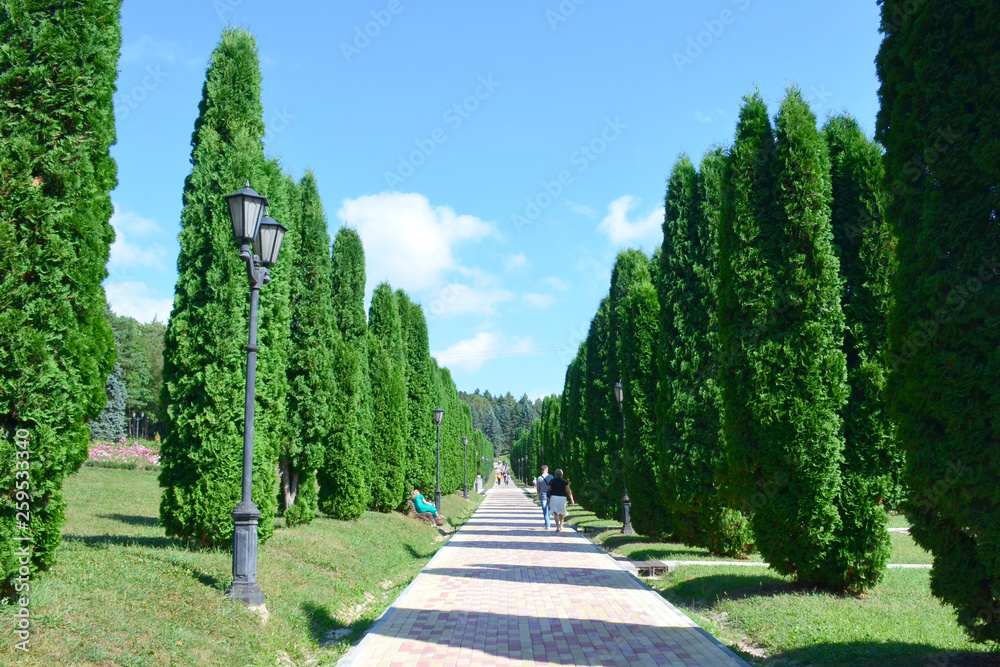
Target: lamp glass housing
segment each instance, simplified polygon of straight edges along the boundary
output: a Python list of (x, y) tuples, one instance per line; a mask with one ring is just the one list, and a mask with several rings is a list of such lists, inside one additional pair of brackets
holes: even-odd
[(256, 235), (264, 208), (268, 203), (268, 199), (251, 189), (248, 180), (246, 186), (235, 193), (225, 197), (227, 202), (235, 240), (241, 243), (251, 243)]
[(255, 250), (259, 256), (262, 265), (270, 267), (276, 264), (283, 238), (288, 229), (270, 217), (266, 215), (260, 222), (254, 244)]
[(620, 381), (614, 385), (614, 395), (617, 403), (621, 404), (623, 400), (623, 387), (621, 381)]
[(437, 425), (440, 425), (442, 422), (444, 411), (439, 407), (433, 411), (434, 420)]

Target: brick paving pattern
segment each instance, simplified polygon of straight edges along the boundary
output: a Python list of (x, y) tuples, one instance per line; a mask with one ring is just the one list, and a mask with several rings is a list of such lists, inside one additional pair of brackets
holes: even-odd
[(630, 665), (677, 665), (706, 667), (747, 665), (689, 619), (620, 566), (612, 558), (572, 530), (545, 530), (541, 512), (522, 491), (512, 487), (492, 489), (472, 518), (457, 532), (361, 640), (339, 661), (342, 666), (386, 665), (393, 667), (455, 666)]

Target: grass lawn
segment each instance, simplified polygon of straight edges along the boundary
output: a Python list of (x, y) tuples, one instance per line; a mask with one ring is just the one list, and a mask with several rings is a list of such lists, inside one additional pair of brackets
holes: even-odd
[[(986, 646), (971, 643), (956, 622), (954, 612), (930, 593), (928, 569), (889, 569), (880, 585), (863, 596), (839, 595), (819, 590), (806, 589), (764, 567), (733, 565), (683, 565), (662, 578), (645, 580), (699, 624), (754, 665), (852, 665), (882, 667), (965, 665), (1000, 665), (1000, 659)], [(676, 543), (660, 542), (641, 536), (623, 536), (616, 530), (593, 534), (590, 539), (609, 552), (636, 560), (729, 560), (710, 555), (707, 550)], [(905, 533), (890, 533), (893, 549), (891, 563), (931, 564), (933, 559)], [(571, 507), (568, 521), (580, 527), (621, 526), (620, 522), (601, 520), (579, 507)], [(890, 517), (890, 526), (906, 526), (905, 516)], [(759, 553), (748, 560), (761, 562)]]
[[(160, 492), (155, 472), (84, 468), (66, 481), (67, 521), (55, 568), (32, 581), (31, 609), (34, 614), (29, 656), (17, 651), (16, 664), (225, 665), (333, 664), (406, 586), (444, 542), (437, 528), (399, 514), (368, 513), (350, 523), (320, 517), (308, 526), (288, 530), (279, 518), (273, 538), (259, 548), (258, 581), (267, 598), (270, 621), (263, 627), (241, 605), (224, 600), (222, 595), (231, 580), (231, 553), (224, 551), (192, 551), (165, 536), (157, 521)], [(443, 513), (450, 524), (461, 525), (483, 498), (471, 492), (469, 502), (454, 494), (443, 497)], [(12, 632), (0, 633), (0, 664), (14, 655)], [(11, 608), (0, 609), (4, 627), (12, 627)]]
[(654, 588), (749, 662), (762, 665), (846, 665), (891, 667), (1000, 664), (995, 655), (982, 653), (990, 648), (969, 642), (955, 620), (953, 611), (930, 594), (928, 570), (888, 570), (882, 583), (863, 597), (844, 596), (803, 588), (769, 570), (736, 566), (681, 566), (661, 580), (647, 580)]

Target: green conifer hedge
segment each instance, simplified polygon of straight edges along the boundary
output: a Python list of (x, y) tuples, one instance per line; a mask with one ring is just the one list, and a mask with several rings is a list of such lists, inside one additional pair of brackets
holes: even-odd
[(1000, 206), (1000, 106), (995, 89), (1000, 67), (1000, 5), (992, 0), (970, 0), (966, 2), (882, 0), (881, 30), (885, 37), (876, 60), (881, 108), (877, 120), (877, 137), (885, 149), (885, 169), (891, 197), (888, 214), (896, 244), (897, 271), (891, 282), (894, 300), (889, 320), (889, 359), (892, 367), (887, 392), (906, 457), (905, 481), (911, 493), (906, 509), (914, 539), (935, 555), (930, 587), (936, 596), (956, 607), (959, 622), (979, 641), (1000, 641), (1000, 518), (997, 396), (1000, 391), (1000, 327), (1000, 236), (997, 229)]
[[(120, 0), (88, 0), (74, 3), (7, 0), (0, 7), (0, 162), (0, 370), (0, 596), (12, 593), (12, 578), (20, 566), (14, 552), (24, 544), (13, 538), (31, 534), (31, 570), (49, 568), (54, 562), (64, 520), (63, 480), (86, 460), (89, 431), (85, 422), (97, 416), (106, 403), (105, 384), (116, 360), (113, 334), (104, 315), (106, 304), (102, 283), (114, 233), (109, 223), (113, 211), (109, 194), (116, 184), (116, 166), (108, 151), (115, 141), (113, 102), (120, 44)], [(30, 502), (28, 527), (18, 527), (15, 484), (30, 482)]]
[[(260, 96), (261, 75), (254, 37), (243, 29), (226, 29), (211, 57), (192, 141), (192, 170), (185, 184), (174, 304), (165, 339), (161, 416), (164, 420), (160, 481), (163, 490), (159, 516), (167, 534), (208, 546), (226, 546), (232, 543), (233, 523), (231, 513), (241, 496), (242, 456), (249, 289), (245, 266), (239, 258), (224, 196), (238, 190), (247, 181), (265, 191), (269, 181), (261, 142), (264, 134)], [(272, 533), (274, 509), (275, 461), (266, 430), (254, 429), (253, 501), (261, 511), (258, 529), (262, 542)], [(276, 286), (271, 284), (262, 287), (262, 293)]]

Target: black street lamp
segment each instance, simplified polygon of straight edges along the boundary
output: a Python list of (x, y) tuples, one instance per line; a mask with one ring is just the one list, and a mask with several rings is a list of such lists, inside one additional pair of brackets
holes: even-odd
[(248, 280), (251, 287), (248, 343), (246, 347), (247, 355), (242, 482), (241, 500), (232, 512), (234, 520), (233, 553), (233, 583), (225, 594), (227, 598), (240, 600), (248, 605), (264, 605), (265, 598), (256, 581), (257, 565), (257, 527), (260, 513), (253, 501), (251, 493), (252, 482), (253, 439), (259, 291), (262, 285), (270, 282), (270, 269), (276, 262), (286, 228), (269, 217), (263, 216), (264, 209), (268, 204), (267, 198), (254, 191), (247, 180), (246, 186), (234, 194), (226, 196), (234, 237), (240, 247), (240, 259), (246, 263)]
[(466, 500), (468, 500), (467, 481), (467, 450), (468, 438), (463, 436), (462, 440), (464, 452), (463, 467), (463, 478), (464, 482), (463, 486), (464, 490), (464, 496)]
[(132, 413), (132, 418), (129, 424), (129, 438), (133, 437), (133, 430), (135, 431), (135, 435), (137, 440), (138, 424), (137, 418), (137, 414), (134, 410)]
[(436, 425), (437, 435), (437, 485), (435, 497), (436, 501), (436, 506), (439, 514), (441, 511), (441, 489), (440, 485), (441, 471), (440, 427), (444, 412), (439, 406), (433, 412), (434, 420)]
[(625, 469), (625, 433), (626, 423), (623, 408), (623, 386), (620, 379), (614, 386), (614, 395), (617, 402), (622, 419), (622, 457), (623, 491), (622, 503), (623, 519), (623, 526), (621, 532), (624, 535), (630, 535), (634, 534), (634, 530), (631, 524), (630, 513), (630, 502), (627, 491), (627, 483)]

